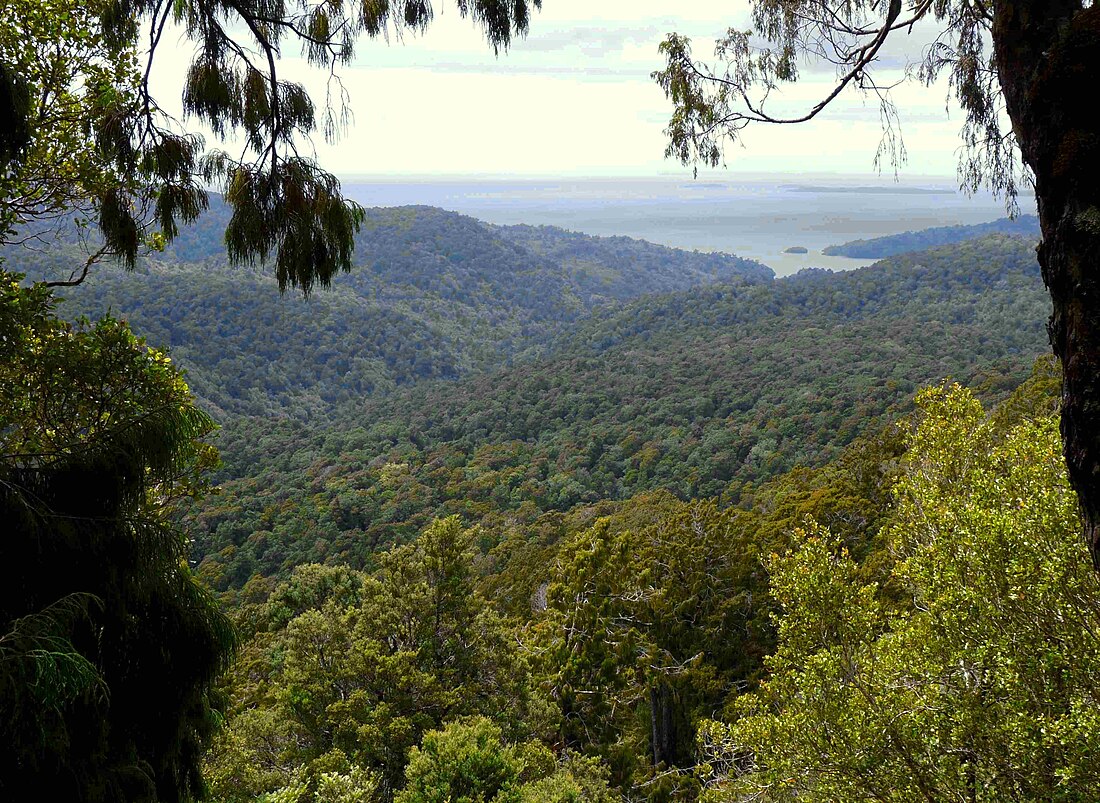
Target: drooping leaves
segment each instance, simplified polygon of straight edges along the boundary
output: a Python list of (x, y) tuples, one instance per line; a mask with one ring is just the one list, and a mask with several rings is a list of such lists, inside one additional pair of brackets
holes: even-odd
[[(311, 1), (307, 0), (97, 0), (91, 4), (69, 0), (16, 0), (0, 22), (0, 102), (5, 110), (22, 96), (45, 111), (23, 126), (12, 126), (0, 148), (28, 150), (24, 163), (0, 184), (0, 210), (25, 238), (74, 222), (86, 243), (87, 261), (65, 283), (80, 283), (93, 263), (111, 255), (132, 269), (143, 250), (163, 247), (177, 236), (180, 223), (192, 222), (206, 207), (208, 190), (221, 190), (236, 212), (226, 238), (230, 260), (242, 263), (273, 262), (281, 287), (298, 287), (307, 295), (316, 284), (327, 285), (338, 271), (350, 269), (353, 236), (361, 220), (361, 209), (342, 198), (339, 181), (303, 152), (318, 127), (329, 141), (337, 137), (350, 118), (336, 68), (351, 61), (361, 38), (400, 36), (403, 31), (422, 31), (432, 19), (432, 5), (422, 0)], [(244, 148), (236, 158), (206, 150), (204, 141), (172, 121), (149, 91), (149, 77), (170, 25), (180, 26), (197, 50), (184, 78), (184, 114), (208, 126), (219, 138), (241, 138)], [(496, 53), (528, 29), (531, 6), (540, 7), (540, 0), (458, 0), (458, 12), (480, 27)], [(278, 60), (291, 46), (300, 46), (309, 63), (331, 73), (322, 109), (301, 84), (282, 79)]]

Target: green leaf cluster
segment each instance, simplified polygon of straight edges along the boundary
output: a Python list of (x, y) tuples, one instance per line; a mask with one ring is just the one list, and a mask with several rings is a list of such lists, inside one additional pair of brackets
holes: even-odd
[(110, 318), (74, 326), (57, 318), (51, 293), (43, 286), (23, 287), (20, 276), (0, 271), (0, 515), (5, 527), (0, 558), (12, 571), (0, 594), (0, 736), (6, 746), (0, 761), (0, 795), (8, 798), (32, 789), (49, 798), (95, 801), (184, 801), (202, 793), (198, 758), (214, 726), (219, 698), (213, 684), (235, 648), (234, 630), (208, 591), (197, 583), (186, 564), (187, 541), (173, 523), (172, 510), (179, 499), (197, 494), (217, 455), (200, 440), (214, 428), (211, 419), (195, 407), (181, 376), (164, 354), (148, 348), (122, 323)]
[(220, 738), (207, 769), (216, 800), (245, 801), (293, 787), (317, 795), (327, 773), (366, 773), (375, 780), (377, 796), (389, 800), (404, 784), (410, 750), (421, 744), (428, 732), (460, 717), (490, 716), (510, 739), (537, 732), (548, 713), (532, 698), (523, 661), (503, 621), (475, 591), (471, 552), (476, 535), (453, 518), (433, 522), (414, 543), (386, 554), (375, 576), (315, 566), (299, 567), (288, 582), (270, 588), (258, 580), (246, 588), (238, 616), (243, 625), (256, 630), (231, 675), (234, 703), (228, 728)]
[(575, 757), (558, 761), (550, 750), (534, 741), (512, 745), (505, 742), (501, 728), (483, 717), (451, 722), (443, 729), (426, 734), (421, 746), (411, 751), (405, 788), (396, 796), (396, 803), (608, 803), (616, 799), (607, 789), (605, 777), (597, 764)]
[(796, 550), (770, 560), (771, 590), (780, 606), (777, 650), (766, 661), (768, 676), (758, 693), (739, 699), (732, 724), (711, 723), (701, 733), (709, 800), (1084, 800), (1100, 794), (1100, 778), (1092, 757), (1100, 732), (1094, 680), (1100, 655), (1095, 637), (1100, 619), (1100, 587), (1078, 533), (1076, 502), (1066, 480), (1055, 414), (986, 414), (973, 395), (953, 385), (926, 390), (918, 399), (922, 419), (912, 434), (887, 534), (895, 559), (891, 574), (902, 605), (889, 605), (877, 583), (869, 582), (833, 534), (816, 524), (803, 531)]

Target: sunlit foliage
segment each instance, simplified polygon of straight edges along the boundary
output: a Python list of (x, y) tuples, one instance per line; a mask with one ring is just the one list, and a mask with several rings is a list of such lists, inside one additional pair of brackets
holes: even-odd
[(1100, 666), (1100, 582), (1079, 539), (1076, 503), (1065, 477), (1055, 417), (987, 416), (973, 396), (956, 387), (928, 390), (919, 397), (922, 419), (912, 436), (888, 536), (896, 558), (892, 577), (905, 603), (900, 609), (884, 604), (880, 586), (860, 578), (855, 561), (830, 532), (816, 526), (804, 531), (796, 551), (770, 561), (771, 590), (780, 605), (777, 652), (765, 661), (770, 675), (759, 692), (739, 700), (733, 725), (709, 724), (701, 730), (711, 800), (1079, 800), (1096, 798), (1100, 787), (1093, 751), (1100, 734), (1094, 678)]

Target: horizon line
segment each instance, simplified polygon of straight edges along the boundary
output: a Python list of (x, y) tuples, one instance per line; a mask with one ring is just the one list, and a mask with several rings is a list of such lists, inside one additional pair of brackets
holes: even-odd
[(710, 171), (694, 176), (690, 172), (622, 173), (502, 173), (480, 172), (460, 173), (442, 172), (362, 173), (333, 171), (340, 181), (350, 183), (374, 182), (385, 183), (408, 182), (414, 183), (480, 181), (647, 181), (680, 181), (688, 184), (722, 182), (779, 180), (784, 182), (818, 180), (874, 182), (881, 185), (906, 185), (918, 182), (946, 183), (958, 189), (958, 176), (942, 174), (904, 174), (897, 176), (884, 176), (873, 172), (855, 173), (843, 173), (819, 171)]

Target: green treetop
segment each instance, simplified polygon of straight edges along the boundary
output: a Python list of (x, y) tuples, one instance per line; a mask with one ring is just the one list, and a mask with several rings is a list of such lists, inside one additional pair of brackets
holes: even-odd
[(957, 388), (927, 390), (920, 398), (923, 419), (912, 435), (888, 535), (897, 557), (892, 580), (907, 604), (889, 605), (878, 585), (864, 580), (854, 560), (831, 533), (815, 525), (804, 531), (799, 548), (770, 562), (771, 590), (780, 607), (777, 650), (765, 661), (770, 675), (758, 692), (738, 700), (733, 725), (705, 724), (700, 737), (706, 760), (702, 773), (714, 801), (968, 801), (1093, 800), (1100, 794), (1095, 748), (1100, 736), (1095, 679), (1100, 666), (1100, 583), (1077, 536), (1076, 502), (1065, 475), (1055, 414), (1015, 420), (1000, 414), (988, 418), (971, 394)]

